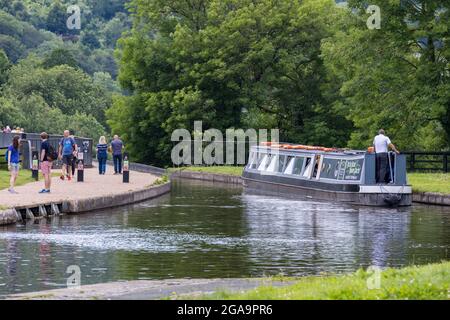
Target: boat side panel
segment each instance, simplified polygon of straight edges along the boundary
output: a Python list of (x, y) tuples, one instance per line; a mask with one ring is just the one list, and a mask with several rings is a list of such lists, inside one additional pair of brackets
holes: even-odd
[[(270, 182), (266, 182), (244, 178), (244, 185), (254, 192), (294, 197), (297, 199), (313, 199), (336, 202), (341, 202), (360, 205), (371, 206), (390, 206), (385, 200), (385, 194), (348, 192), (343, 192), (327, 190), (313, 189), (306, 187), (287, 185)], [(411, 194), (400, 194), (401, 199), (397, 206), (410, 206), (412, 202)]]
[(261, 181), (269, 183), (274, 183), (290, 185), (300, 187), (332, 191), (349, 192), (359, 192), (359, 185), (355, 184), (350, 184), (328, 183), (315, 180), (311, 179), (306, 179), (292, 178), (287, 176), (283, 176), (272, 174), (262, 174), (254, 172), (249, 171), (246, 169), (243, 173), (243, 177), (249, 179)]

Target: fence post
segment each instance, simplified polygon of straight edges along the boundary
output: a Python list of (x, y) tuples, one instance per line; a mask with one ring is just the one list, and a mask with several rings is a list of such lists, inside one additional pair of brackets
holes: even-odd
[(446, 174), (448, 171), (448, 156), (445, 152), (443, 155), (443, 170)]
[(32, 154), (32, 178), (36, 180), (37, 182), (39, 179), (39, 163), (38, 154), (40, 154), (36, 151), (33, 151)]
[(415, 161), (415, 155), (416, 154), (412, 153), (410, 155), (410, 171), (414, 171)]
[(122, 171), (123, 179), (123, 183), (129, 183), (129, 162), (128, 153), (124, 153), (123, 162), (123, 173)]

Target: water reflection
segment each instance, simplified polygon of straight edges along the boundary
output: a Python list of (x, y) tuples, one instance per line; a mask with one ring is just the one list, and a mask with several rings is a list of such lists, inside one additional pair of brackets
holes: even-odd
[(417, 206), (404, 209), (387, 209), (349, 206), (340, 204), (289, 199), (243, 192), (241, 188), (208, 183), (183, 181), (174, 183), (173, 193), (157, 199), (132, 206), (88, 214), (43, 220), (0, 229), (0, 294), (65, 287), (68, 265), (78, 265), (82, 270), (82, 284), (134, 279), (194, 278), (217, 277), (242, 277), (275, 274), (302, 275), (323, 272), (344, 272), (371, 265), (384, 266), (401, 266), (413, 263), (425, 263), (447, 259), (450, 246), (450, 208)]

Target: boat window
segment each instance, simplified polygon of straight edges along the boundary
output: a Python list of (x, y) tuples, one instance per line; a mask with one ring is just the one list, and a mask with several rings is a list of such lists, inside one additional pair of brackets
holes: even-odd
[(304, 159), (303, 157), (289, 157), (287, 163), (286, 168), (284, 171), (285, 174), (291, 174), (300, 175), (302, 171)]
[(262, 155), (261, 154), (256, 152), (252, 152), (249, 158), (249, 161), (248, 168), (253, 169), (257, 169), (261, 159), (262, 159)]
[(271, 156), (267, 154), (266, 153), (262, 159), (261, 163), (259, 164), (258, 169), (259, 171), (263, 171), (266, 170), (267, 167), (270, 163)]
[(313, 167), (313, 163), (312, 158), (308, 157), (307, 159), (306, 157), (306, 164), (305, 169), (302, 176), (306, 178), (309, 178), (311, 175)]
[(279, 159), (278, 161), (279, 156), (273, 156), (271, 159), (269, 166), (267, 167), (267, 171), (271, 172), (275, 172), (277, 168), (276, 168), (278, 164)]
[(321, 173), (320, 178), (333, 179), (337, 179), (339, 170), (340, 160), (338, 159), (330, 159), (324, 158), (323, 160)]
[(315, 157), (313, 173), (313, 178), (317, 178), (320, 177), (321, 171), (322, 160), (323, 156), (317, 155)]
[(279, 161), (278, 164), (277, 172), (283, 172), (284, 167), (285, 163), (286, 157), (285, 155), (280, 155), (278, 158)]

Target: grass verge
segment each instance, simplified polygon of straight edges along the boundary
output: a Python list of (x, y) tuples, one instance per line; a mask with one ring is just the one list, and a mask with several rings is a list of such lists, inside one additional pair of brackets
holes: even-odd
[(418, 192), (433, 192), (446, 194), (450, 194), (450, 173), (408, 173), (408, 179), (413, 188), (413, 191)]
[(263, 286), (248, 291), (235, 293), (225, 291), (199, 297), (202, 299), (263, 300), (279, 299), (284, 300), (308, 300), (312, 299), (325, 300), (386, 300), (409, 299), (446, 300), (450, 299), (450, 261), (441, 263), (418, 266), (412, 266), (399, 269), (390, 268), (383, 270), (380, 274), (379, 288), (369, 289), (368, 284), (376, 285), (376, 274), (362, 269), (347, 275), (325, 276), (313, 276), (300, 278), (295, 284), (281, 287)]
[[(31, 171), (29, 170), (19, 170), (19, 175), (16, 181), (16, 186), (19, 186), (24, 185), (31, 182), (35, 182), (35, 181), (31, 176)], [(6, 170), (0, 170), (0, 190), (4, 189), (9, 188), (10, 175), (8, 171)], [(43, 176), (39, 171), (39, 179), (43, 181)], [(54, 173), (53, 172), (52, 176), (56, 176), (60, 174)]]

